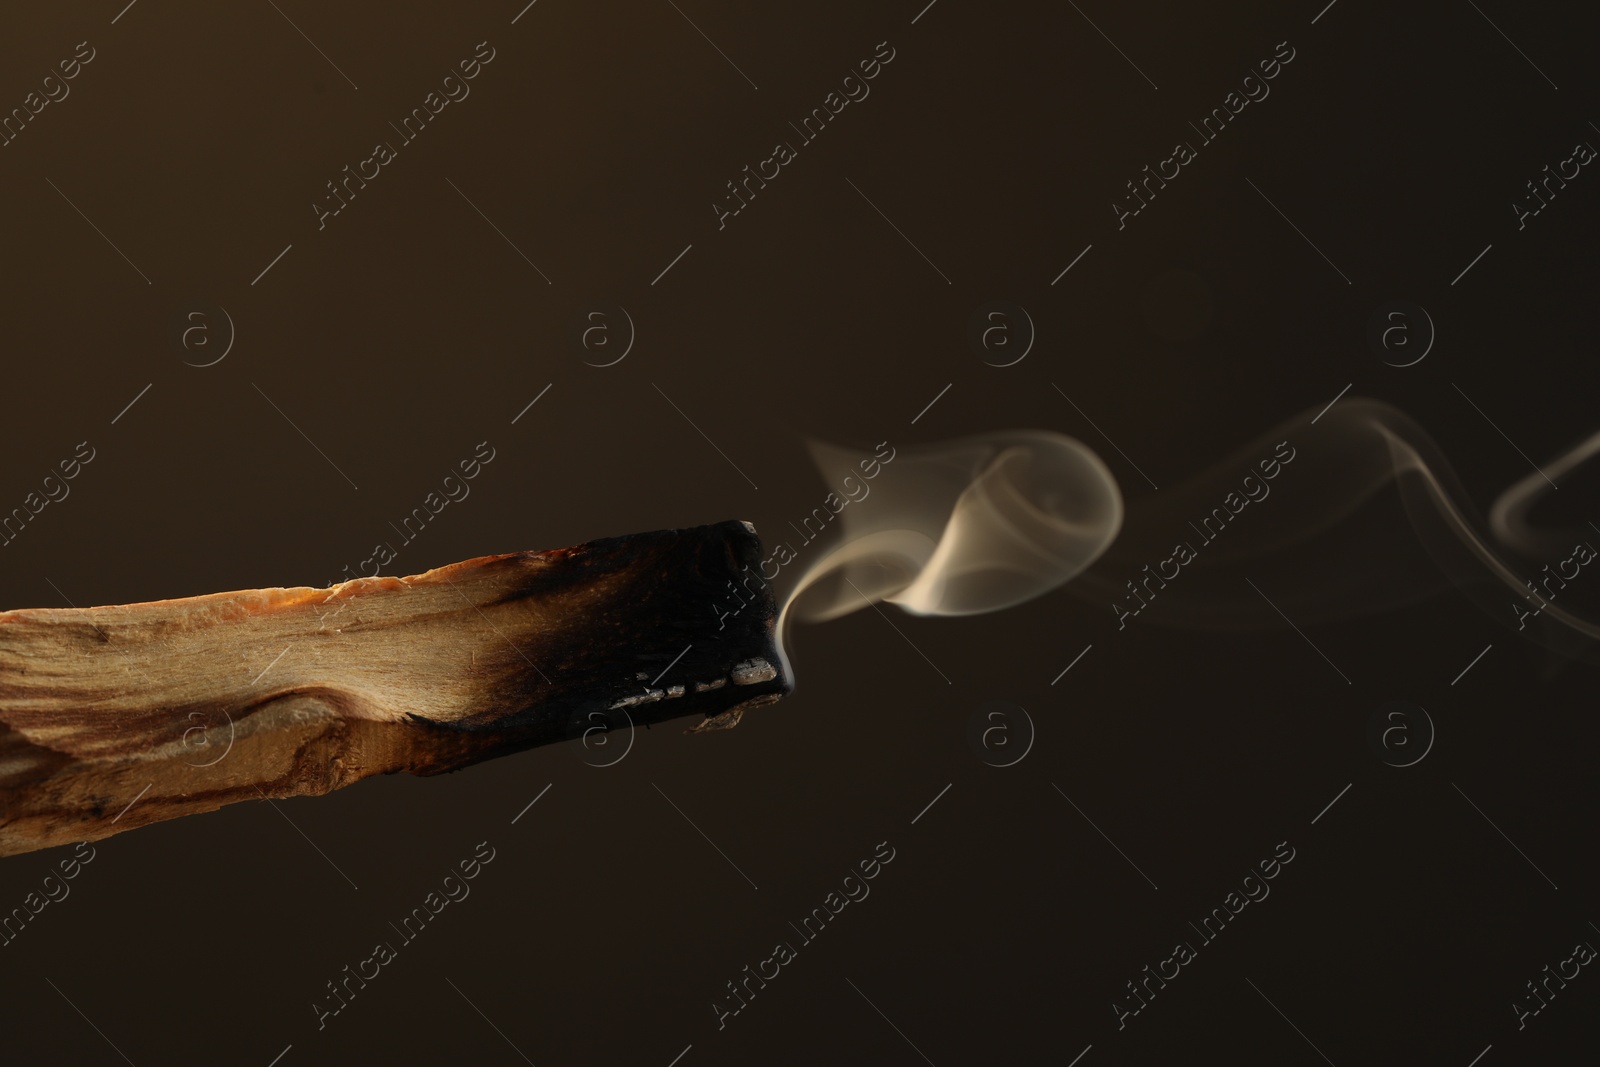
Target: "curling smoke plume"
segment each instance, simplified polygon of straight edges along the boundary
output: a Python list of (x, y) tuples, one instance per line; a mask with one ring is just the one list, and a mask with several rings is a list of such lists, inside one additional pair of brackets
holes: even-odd
[[(804, 569), (785, 599), (779, 622), (780, 643), (790, 619), (822, 622), (885, 600), (919, 615), (965, 615), (1003, 609), (1046, 593), (1084, 571), (1114, 541), (1122, 521), (1122, 499), (1114, 478), (1099, 457), (1080, 442), (1057, 433), (1037, 430), (998, 432), (934, 445), (899, 448), (870, 485), (870, 499), (837, 510), (838, 542)], [(810, 452), (829, 485), (862, 485), (863, 471), (876, 468), (866, 453), (814, 442)]]
[[(1600, 452), (1598, 432), (1504, 491), (1482, 519), (1434, 440), (1406, 415), (1382, 401), (1354, 398), (1291, 418), (1198, 475), (1125, 504), (1114, 479), (1096, 453), (1072, 438), (1048, 431), (1010, 431), (900, 450), (871, 486), (871, 499), (835, 511), (833, 546), (806, 564), (781, 603), (780, 646), (793, 619), (822, 622), (885, 600), (917, 615), (965, 615), (1010, 607), (1061, 586), (1126, 625), (1170, 625), (1217, 630), (1283, 626), (1280, 609), (1302, 625), (1391, 611), (1455, 587), (1508, 627), (1567, 656), (1600, 661), (1600, 625), (1585, 615), (1583, 604), (1600, 605), (1600, 575), (1582, 576), (1600, 535), (1592, 524), (1542, 529), (1531, 518), (1555, 484)], [(815, 443), (811, 454), (829, 485), (860, 475), (866, 453)], [(1267, 460), (1294, 456), (1267, 480)], [(1247, 579), (1271, 588), (1272, 604)]]

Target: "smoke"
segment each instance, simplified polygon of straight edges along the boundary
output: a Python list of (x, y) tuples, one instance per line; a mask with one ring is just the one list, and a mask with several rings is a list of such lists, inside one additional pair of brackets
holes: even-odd
[(1496, 500), (1489, 513), (1491, 530), (1502, 542), (1529, 554), (1552, 554), (1571, 547), (1571, 539), (1575, 533), (1587, 537), (1589, 532), (1578, 528), (1560, 532), (1536, 529), (1530, 522), (1530, 513), (1555, 485), (1557, 481), (1577, 470), (1600, 450), (1600, 433), (1596, 433), (1528, 475), (1509, 488)]
[(810, 446), (813, 458), (828, 484), (859, 484), (862, 471), (877, 470), (870, 500), (839, 508), (836, 545), (804, 569), (785, 598), (779, 620), (780, 646), (791, 619), (823, 622), (884, 600), (919, 615), (966, 615), (1002, 609), (1042, 595), (1083, 572), (1114, 541), (1123, 520), (1122, 498), (1113, 476), (1095, 453), (1076, 440), (1054, 432), (1037, 430), (992, 433), (939, 444), (894, 450), (881, 465), (864, 453), (818, 442)]
[[(1341, 401), (1323, 414), (1309, 410), (1284, 422), (1196, 476), (1131, 504), (1123, 534), (1095, 567), (1068, 587), (1073, 594), (1114, 614), (1140, 607), (1138, 623), (1220, 630), (1283, 626), (1280, 610), (1300, 624), (1357, 618), (1403, 607), (1453, 589), (1467, 596), (1504, 625), (1569, 657), (1600, 659), (1600, 626), (1572, 606), (1600, 600), (1600, 576), (1585, 578), (1581, 569), (1600, 533), (1588, 524), (1536, 528), (1529, 517), (1559, 479), (1600, 450), (1600, 434), (1589, 438), (1503, 491), (1484, 520), (1436, 442), (1409, 417), (1386, 403), (1358, 398)], [(1297, 456), (1271, 483), (1271, 495), (1230, 514), (1228, 496), (1285, 442)], [(1179, 546), (1191, 546), (1202, 563), (1176, 577), (1161, 567)], [(1228, 523), (1206, 521), (1220, 514)]]
[(1556, 483), (1600, 452), (1598, 432), (1503, 491), (1483, 519), (1434, 440), (1405, 414), (1383, 402), (1354, 398), (1291, 418), (1200, 473), (1126, 505), (1107, 466), (1083, 443), (1049, 430), (1007, 431), (895, 451), (881, 468), (865, 452), (812, 443), (812, 457), (829, 485), (877, 470), (870, 492), (837, 507), (829, 548), (806, 565), (781, 601), (778, 644), (784, 647), (792, 620), (816, 623), (887, 601), (913, 614), (958, 616), (1004, 609), (1061, 587), (1127, 625), (1167, 625), (1215, 630), (1281, 627), (1284, 613), (1301, 625), (1387, 612), (1456, 589), (1502, 624), (1568, 657), (1600, 660), (1600, 625), (1584, 614), (1584, 601), (1600, 605), (1600, 576), (1584, 577), (1600, 528), (1586, 522), (1542, 527), (1533, 520)]

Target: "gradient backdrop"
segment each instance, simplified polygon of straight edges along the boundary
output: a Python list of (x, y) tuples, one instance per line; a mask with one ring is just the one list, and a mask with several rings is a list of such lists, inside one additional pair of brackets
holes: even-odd
[[(0, 555), (0, 607), (67, 607), (337, 580), (483, 440), (497, 458), (388, 568), (403, 575), (472, 556), (740, 517), (775, 535), (823, 499), (805, 440), (906, 446), (1008, 427), (1054, 428), (1095, 448), (1135, 505), (1291, 417), (1365, 395), (1394, 403), (1439, 441), (1476, 508), (1594, 429), (1597, 178), (1585, 169), (1520, 229), (1512, 202), (1579, 143), (1598, 144), (1593, 22), (1573, 6), (1461, 2), (1010, 5), (486, 2), (335, 5), (99, 0), (8, 14), (0, 41), (0, 110), (62, 88), (0, 148), (6, 383), (0, 509), (18, 504), (84, 440), (96, 458)], [(23, 1064), (938, 1064), (1546, 1064), (1592, 1062), (1600, 980), (1582, 971), (1521, 1026), (1512, 1003), (1598, 930), (1593, 668), (1556, 658), (1456, 592), (1338, 623), (1225, 632), (1148, 623), (1118, 633), (1109, 605), (1057, 592), (1002, 614), (946, 620), (867, 611), (795, 633), (796, 694), (723, 735), (641, 730), (621, 763), (593, 768), (576, 744), (531, 751), (437, 779), (375, 779), (324, 798), (245, 804), (102, 841), (70, 889), (0, 950), (0, 1062)], [(482, 841), (495, 853), (471, 889), (321, 1030), (311, 1005)], [(895, 852), (870, 889), (721, 1029), (712, 1005), (883, 841)], [(1283, 42), (1293, 61), (1123, 229), (1111, 204)], [(1367, 737), (1375, 711), (1398, 699), (1427, 708), (1435, 735), (1425, 760), (1397, 769)], [(1426, 360), (1400, 369), (1367, 339), (1372, 315), (1397, 300), (1423, 308), (1437, 336)], [(1295, 857), (1213, 944), (1189, 930), (1283, 842)], [(1036, 336), (1024, 359), (972, 345), (973, 318), (996, 300), (1025, 310)], [(791, 129), (881, 45), (893, 57), (812, 143)], [(1398, 520), (1392, 538), (1303, 559), (1334, 580), (1417, 551)], [(475, 50), (494, 57), (412, 142), (392, 129)], [(19, 906), (70, 849), (0, 860), (0, 911)], [(798, 156), (720, 229), (716, 204), (783, 139)], [(1137, 1016), (1127, 986), (1187, 938), (1199, 953)], [(312, 208), (381, 141), (397, 154), (337, 215)], [(996, 700), (1012, 706), (1008, 749), (972, 743), (973, 715)], [(1595, 519), (1592, 478), (1554, 493), (1571, 519)], [(72, 80), (43, 81), (81, 51)]]

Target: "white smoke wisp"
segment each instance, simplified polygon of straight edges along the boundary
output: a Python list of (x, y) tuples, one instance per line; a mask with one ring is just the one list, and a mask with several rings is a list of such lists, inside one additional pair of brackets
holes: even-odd
[[(1385, 402), (1350, 396), (1330, 409), (1307, 408), (1209, 467), (1131, 505), (1122, 534), (1094, 568), (1070, 585), (1068, 592), (1116, 617), (1142, 615), (1138, 625), (1157, 624), (1212, 631), (1279, 628), (1286, 616), (1299, 625), (1350, 620), (1403, 609), (1453, 589), (1481, 606), (1502, 625), (1566, 658), (1600, 663), (1600, 579), (1583, 580), (1581, 568), (1596, 557), (1597, 527), (1561, 519), (1552, 499), (1557, 479), (1575, 482), (1600, 454), (1600, 434), (1588, 435), (1498, 495), (1484, 520), (1437, 442), (1406, 414)], [(1270, 498), (1248, 504), (1234, 491), (1275, 444), (1292, 444), (1300, 458), (1272, 484)], [(1181, 547), (1200, 560), (1198, 567), (1162, 571)], [(1556, 522), (1539, 523), (1539, 515), (1554, 511)], [(1235, 534), (1230, 513), (1244, 513)], [(1253, 582), (1272, 590), (1270, 603)]]
[(1553, 459), (1543, 464), (1503, 492), (1495, 501), (1489, 513), (1490, 529), (1501, 542), (1531, 556), (1547, 555), (1570, 546), (1573, 531), (1569, 530), (1550, 531), (1536, 528), (1529, 520), (1529, 514), (1555, 487), (1555, 483), (1592, 461), (1600, 451), (1600, 433), (1593, 433)]
[[(871, 499), (838, 512), (839, 543), (805, 570), (784, 600), (778, 623), (781, 647), (791, 618), (811, 622), (829, 620), (884, 600), (914, 614), (956, 616), (1000, 610), (1048, 593), (1087, 569), (1116, 538), (1123, 519), (1123, 499), (1114, 478), (1097, 454), (1078, 441), (1050, 430), (1002, 431), (933, 445), (902, 448), (872, 486)], [(814, 442), (810, 452), (830, 485), (854, 474), (867, 453)]]

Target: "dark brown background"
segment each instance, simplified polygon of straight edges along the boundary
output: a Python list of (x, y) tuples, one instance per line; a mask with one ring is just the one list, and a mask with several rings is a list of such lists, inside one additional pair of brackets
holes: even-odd
[[(483, 439), (499, 457), (396, 561), (401, 574), (480, 554), (740, 517), (779, 532), (822, 498), (803, 440), (907, 444), (1014, 426), (1060, 429), (1100, 451), (1131, 500), (1150, 487), (1049, 384), (1057, 384), (1162, 486), (1342, 389), (1396, 403), (1438, 438), (1480, 508), (1529, 466), (1450, 386), (1457, 382), (1535, 460), (1593, 431), (1596, 188), (1588, 170), (1521, 233), (1508, 206), (1527, 180), (1595, 138), (1593, 26), (1569, 5), (1338, 2), (1281, 4), (979, 5), (642, 3), (503, 3), (321, 5), (108, 2), (8, 15), (0, 42), (0, 107), (11, 108), (85, 38), (99, 54), (0, 156), (6, 379), (0, 506), (18, 503), (82, 439), (99, 451), (71, 489), (0, 553), (0, 604), (100, 604), (336, 579)], [(118, 836), (0, 957), (0, 1058), (10, 1064), (441, 1062), (625, 1064), (812, 1063), (1071, 1063), (1205, 1063), (1463, 1064), (1589, 1062), (1600, 979), (1583, 975), (1520, 1033), (1509, 1005), (1530, 978), (1596, 934), (1592, 668), (1561, 666), (1457, 595), (1308, 634), (1354, 681), (1348, 687), (1286, 626), (1242, 637), (1149, 627), (1115, 635), (1110, 611), (1057, 593), (1003, 614), (950, 621), (891, 616), (937, 671), (871, 611), (797, 634), (798, 693), (723, 736), (641, 731), (627, 760), (600, 770), (556, 746), (429, 781), (394, 777), (280, 808), (251, 803)], [(1299, 851), (1272, 890), (1120, 1033), (1109, 1003), (1281, 840)], [(1121, 233), (1108, 202), (1284, 39), (1298, 55), (1235, 124)], [(720, 1033), (711, 1001), (884, 839), (899, 852), (872, 889)], [(319, 1032), (310, 1003), (484, 839), (499, 857), (350, 1007)], [(720, 233), (710, 203), (883, 40), (898, 54), (856, 103)], [(483, 40), (497, 58), (321, 233), (309, 204)], [(1404, 771), (1382, 765), (1364, 739), (1372, 709), (1393, 698), (1426, 705), (1440, 733), (1428, 760)], [(1440, 342), (1418, 367), (1387, 368), (1362, 340), (1372, 310), (1398, 298), (1427, 307)], [(973, 710), (994, 699), (1027, 707), (1039, 734), (1027, 760), (1004, 770), (983, 765), (966, 740)], [(1029, 309), (1039, 342), (1017, 367), (986, 367), (965, 341), (973, 311), (997, 298)], [(597, 300), (627, 307), (639, 337), (622, 364), (585, 367), (570, 328)], [(238, 342), (216, 367), (172, 345), (171, 323), (200, 303), (226, 308)], [(19, 905), (59, 857), (48, 852), (0, 862), (0, 910)], [(760, 487), (754, 490), (660, 395), (665, 393)], [(1347, 282), (1248, 185), (1248, 178), (1318, 244)], [(666, 794), (760, 887), (754, 890), (662, 796)], [(1306, 566), (1361, 568), (1358, 554)]]

